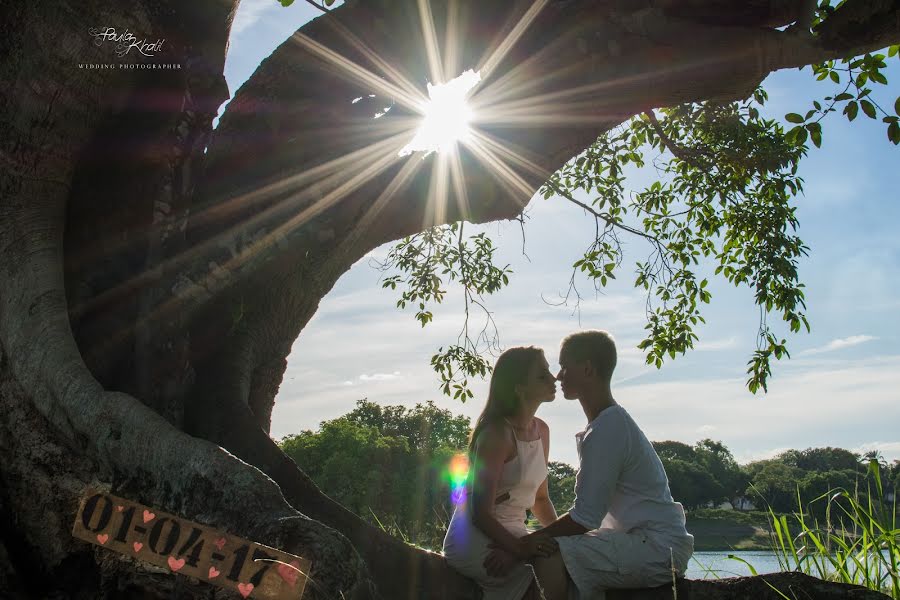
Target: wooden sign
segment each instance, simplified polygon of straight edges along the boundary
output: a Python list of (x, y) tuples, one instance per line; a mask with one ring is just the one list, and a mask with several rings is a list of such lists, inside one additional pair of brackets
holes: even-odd
[(74, 537), (167, 569), (174, 573), (186, 575), (235, 591), (245, 597), (275, 600), (297, 600), (301, 598), (311, 564), (309, 560), (253, 542), (105, 493), (91, 490), (82, 498), (72, 531)]

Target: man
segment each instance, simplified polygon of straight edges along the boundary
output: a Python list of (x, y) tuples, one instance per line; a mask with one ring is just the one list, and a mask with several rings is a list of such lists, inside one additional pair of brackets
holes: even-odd
[(685, 573), (693, 548), (693, 537), (686, 531), (683, 507), (672, 498), (663, 466), (651, 444), (632, 418), (613, 398), (610, 383), (616, 363), (616, 347), (608, 332), (594, 330), (574, 333), (563, 340), (560, 351), (558, 380), (565, 398), (579, 400), (588, 421), (587, 428), (576, 436), (580, 462), (575, 484), (576, 499), (570, 511), (532, 536), (550, 536), (558, 543), (559, 553), (535, 561), (536, 574), (547, 598), (604, 598), (604, 589), (660, 586)]

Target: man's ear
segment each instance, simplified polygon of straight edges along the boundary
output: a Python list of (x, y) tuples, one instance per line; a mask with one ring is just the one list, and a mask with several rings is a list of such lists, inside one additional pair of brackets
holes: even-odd
[(593, 366), (590, 360), (587, 359), (583, 361), (581, 366), (586, 376), (592, 376), (596, 375), (596, 370)]

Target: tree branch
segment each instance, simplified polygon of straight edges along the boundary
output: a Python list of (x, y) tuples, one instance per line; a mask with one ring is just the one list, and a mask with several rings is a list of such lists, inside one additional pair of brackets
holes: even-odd
[(705, 158), (702, 153), (696, 150), (683, 147), (673, 141), (665, 132), (654, 111), (650, 110), (643, 113), (648, 117), (651, 127), (656, 133), (663, 143), (665, 147), (677, 158), (699, 169), (708, 169), (712, 166), (700, 158)]
[(843, 5), (817, 27), (815, 36), (797, 36), (787, 32), (764, 32), (764, 63), (771, 70), (800, 67), (873, 52), (900, 42), (900, 0), (852, 0)]
[(626, 225), (610, 217), (607, 213), (603, 213), (596, 211), (593, 207), (582, 202), (576, 199), (570, 194), (562, 190), (551, 180), (546, 183), (554, 190), (557, 195), (583, 209), (587, 212), (608, 225), (622, 230), (655, 243), (660, 242), (657, 238), (644, 232)]
[(313, 0), (305, 0), (307, 3), (313, 6), (326, 14), (331, 12), (331, 9), (329, 9), (323, 5), (321, 5), (317, 3)]

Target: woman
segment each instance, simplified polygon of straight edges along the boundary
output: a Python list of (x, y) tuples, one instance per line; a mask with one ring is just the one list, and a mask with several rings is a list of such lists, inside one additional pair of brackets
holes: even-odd
[[(530, 508), (543, 526), (558, 518), (548, 495), (547, 464), (549, 445), (549, 427), (534, 415), (540, 405), (553, 400), (556, 390), (555, 381), (542, 350), (533, 346), (507, 349), (497, 360), (492, 375), (487, 403), (473, 430), (469, 446), (470, 471), (466, 499), (456, 507), (444, 541), (444, 553), (449, 565), (478, 582), (484, 591), (485, 600), (521, 600), (533, 582), (533, 570), (522, 561), (550, 551), (547, 542), (538, 539), (520, 539), (528, 533), (524, 525), (526, 509)], [(490, 544), (502, 550), (485, 566)]]

